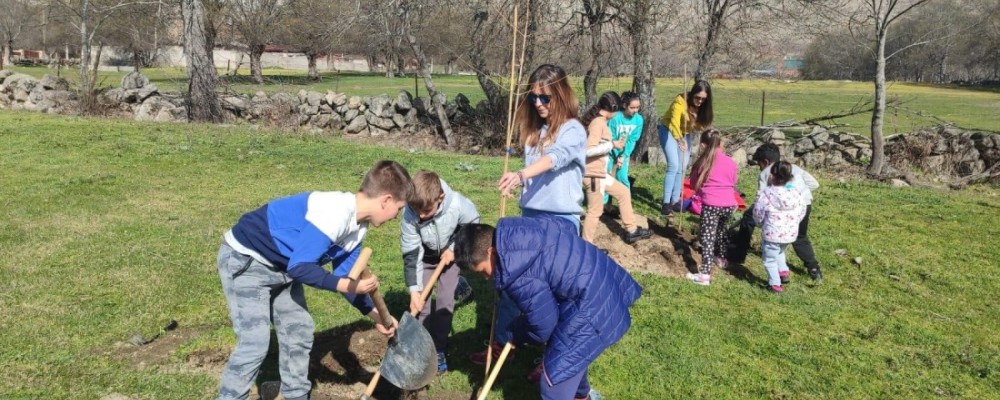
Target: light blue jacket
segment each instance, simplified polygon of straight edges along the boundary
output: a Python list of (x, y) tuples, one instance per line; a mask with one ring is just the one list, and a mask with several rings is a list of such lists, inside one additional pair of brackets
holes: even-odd
[[(539, 150), (536, 146), (528, 146), (525, 150), (525, 166), (531, 165), (547, 154), (552, 160), (553, 166), (551, 170), (527, 180), (524, 185), (519, 204), (521, 208), (525, 208), (545, 212), (561, 214), (577, 214), (582, 211), (581, 204), (583, 200), (582, 182), (585, 165), (586, 141), (587, 135), (586, 130), (578, 120), (571, 119), (560, 126), (556, 141)], [(540, 141), (544, 141), (549, 129), (545, 126), (541, 130)]]

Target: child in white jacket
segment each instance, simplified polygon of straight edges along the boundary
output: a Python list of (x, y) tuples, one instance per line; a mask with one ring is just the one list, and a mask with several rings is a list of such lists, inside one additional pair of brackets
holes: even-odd
[(798, 226), (805, 214), (806, 208), (800, 193), (790, 183), (793, 178), (792, 167), (790, 163), (782, 161), (772, 165), (767, 186), (759, 192), (753, 212), (754, 219), (758, 225), (762, 227), (762, 256), (764, 265), (768, 275), (768, 281), (771, 292), (779, 293), (783, 291), (782, 284), (788, 282), (788, 271), (785, 252), (787, 246), (795, 241), (798, 235)]

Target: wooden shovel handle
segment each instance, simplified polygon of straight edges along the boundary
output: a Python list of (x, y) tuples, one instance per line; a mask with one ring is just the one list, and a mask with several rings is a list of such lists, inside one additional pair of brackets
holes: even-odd
[[(372, 276), (368, 268), (368, 262), (371, 256), (372, 252), (371, 248), (365, 247), (361, 251), (357, 260), (348, 275), (351, 280), (366, 279)], [(383, 326), (387, 327), (391, 326), (392, 319), (382, 297), (377, 288), (368, 294), (369, 295), (379, 313), (381, 322)]]
[(485, 400), (496, 378), (512, 347), (512, 343), (507, 342), (504, 347), (491, 373), (479, 393), (478, 400)]
[(348, 277), (353, 280), (358, 280), (362, 272), (367, 269), (368, 263), (370, 258), (372, 254), (372, 249), (368, 247), (363, 248), (358, 257), (358, 258), (350, 271)]

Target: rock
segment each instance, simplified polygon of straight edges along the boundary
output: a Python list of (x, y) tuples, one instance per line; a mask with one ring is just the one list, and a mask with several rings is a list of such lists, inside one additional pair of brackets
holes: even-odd
[(330, 114), (330, 119), (329, 128), (333, 130), (341, 130), (345, 127), (345, 123), (339, 114)]
[(357, 118), (360, 114), (360, 112), (356, 109), (350, 108), (344, 115), (344, 120), (347, 121), (352, 121)]
[(138, 103), (138, 89), (125, 89), (122, 96), (122, 100), (127, 103)]
[(124, 95), (124, 90), (120, 88), (113, 88), (102, 93), (99, 98), (100, 101), (105, 104), (116, 104), (122, 102)]
[(6, 78), (15, 74), (16, 73), (12, 70), (8, 69), (4, 69), (0, 70), (0, 83), (2, 83)]
[(779, 140), (783, 141), (787, 138), (784, 132), (780, 130), (776, 129), (775, 129), (770, 132), (770, 133), (768, 137), (768, 140), (773, 142)]
[(21, 103), (29, 101), (29, 92), (19, 88), (18, 88), (14, 90), (13, 95), (13, 100), (16, 102), (21, 102)]
[(76, 99), (76, 93), (66, 90), (51, 90), (43, 92), (43, 99), (54, 102), (58, 104), (65, 103)]
[(472, 107), (468, 98), (464, 94), (460, 93), (455, 96), (455, 103), (458, 107), (459, 111), (467, 115), (472, 115), (476, 111)]
[(360, 109), (362, 104), (362, 101), (360, 97), (356, 96), (351, 96), (348, 101), (347, 105), (348, 105), (349, 109), (356, 110)]
[(391, 119), (394, 112), (391, 106), (391, 101), (386, 94), (371, 98), (368, 103), (370, 106), (370, 112), (378, 117), (387, 118)]
[(450, 102), (445, 104), (445, 111), (448, 118), (454, 118), (457, 113), (458, 109), (458, 108), (457, 104), (453, 102)]
[(408, 124), (404, 115), (396, 114), (394, 112), (392, 119), (396, 126), (400, 127), (401, 128), (405, 128)]
[(303, 126), (307, 124), (310, 120), (310, 116), (307, 114), (298, 114), (297, 119), (297, 120), (299, 126)]
[(820, 126), (813, 126), (808, 136), (818, 135), (820, 133), (828, 131), (824, 127)]
[(328, 103), (332, 106), (338, 107), (343, 106), (347, 104), (347, 97), (344, 93), (327, 92), (327, 99)]
[(413, 107), (412, 102), (412, 96), (409, 92), (405, 90), (401, 90), (397, 96), (394, 104), (396, 109), (400, 114), (404, 114), (408, 111)]
[(396, 126), (392, 118), (385, 118), (377, 115), (373, 112), (369, 111), (370, 112), (366, 112), (365, 117), (370, 127), (374, 126), (375, 127), (380, 128), (387, 131), (392, 128)]
[(906, 182), (902, 180), (898, 179), (892, 179), (891, 182), (892, 187), (901, 188), (906, 187), (910, 187), (910, 185)]
[(59, 77), (55, 77), (47, 74), (45, 74), (40, 82), (40, 84), (43, 88), (51, 90), (55, 90), (68, 91), (70, 87), (69, 83), (66, 79)]
[(923, 169), (928, 172), (936, 172), (941, 170), (944, 165), (944, 156), (940, 155), (933, 156), (929, 156), (922, 159)]
[(297, 94), (298, 98), (298, 102), (301, 104), (303, 103), (307, 103), (308, 99), (308, 93), (305, 89), (301, 89)]
[(940, 126), (938, 132), (940, 135), (948, 137), (961, 135), (964, 132), (960, 128), (952, 126)]
[(297, 99), (291, 95), (287, 93), (282, 92), (278, 92), (271, 96), (270, 99), (271, 102), (280, 105), (286, 112), (290, 113), (294, 111), (295, 106), (297, 106)]
[(298, 106), (298, 113), (303, 115), (307, 115), (311, 116), (319, 114), (319, 107), (311, 105), (307, 103), (306, 104), (302, 104)]
[(43, 100), (45, 91), (41, 85), (36, 85), (34, 89), (29, 92), (29, 102), (37, 103)]
[(157, 122), (173, 122), (175, 121), (173, 109), (161, 108), (157, 113), (153, 120)]
[(859, 266), (863, 265), (863, 261), (862, 257), (854, 257), (852, 261), (855, 264)]
[(801, 154), (809, 152), (815, 150), (815, 146), (812, 140), (807, 138), (803, 138), (795, 142), (794, 146), (794, 150), (793, 150), (795, 154)]
[(367, 130), (368, 125), (366, 119), (362, 116), (357, 116), (354, 118), (349, 120), (349, 122), (344, 129), (344, 133), (361, 133), (362, 130)]
[(747, 164), (749, 160), (747, 152), (743, 148), (739, 148), (732, 153), (732, 159), (736, 162), (738, 167), (741, 167)]
[(311, 91), (306, 94), (306, 101), (310, 106), (318, 108), (322, 103), (324, 96), (320, 93)]
[(138, 90), (136, 95), (139, 102), (141, 102), (154, 95), (158, 93), (158, 87), (154, 84), (147, 84)]
[(379, 128), (380, 127), (369, 126), (369, 135), (373, 137), (384, 136), (385, 136), (390, 134), (390, 130)]
[(133, 71), (123, 77), (121, 81), (121, 87), (126, 90), (131, 89), (139, 89), (144, 87), (149, 84), (149, 79), (137, 71)]
[(319, 114), (310, 120), (313, 125), (317, 127), (323, 129), (327, 128), (330, 124), (332, 118), (331, 118), (330, 114)]
[(252, 98), (251, 101), (256, 102), (264, 102), (268, 101), (268, 98), (266, 93), (262, 91), (257, 91)]
[(348, 108), (346, 104), (338, 106), (335, 109), (336, 112), (341, 115), (345, 115), (350, 109)]
[(817, 148), (825, 144), (829, 141), (830, 135), (828, 131), (823, 131), (819, 133), (811, 136), (810, 138)]
[(246, 101), (242, 98), (238, 96), (226, 96), (221, 99), (221, 105), (223, 109), (229, 110), (234, 112), (238, 114), (242, 114), (247, 110), (248, 106)]
[(843, 248), (834, 250), (834, 253), (835, 255), (843, 257), (848, 255), (848, 251), (845, 249), (841, 249)]
[(144, 102), (136, 109), (134, 117), (135, 121), (154, 121), (159, 114), (160, 111), (165, 108), (172, 109), (174, 108), (173, 104), (157, 96), (149, 98), (148, 100)]

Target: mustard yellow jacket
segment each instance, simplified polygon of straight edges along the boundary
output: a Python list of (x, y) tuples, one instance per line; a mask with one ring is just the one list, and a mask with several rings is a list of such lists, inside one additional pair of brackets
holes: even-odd
[(686, 133), (699, 129), (696, 122), (691, 120), (687, 111), (688, 107), (685, 94), (681, 93), (676, 97), (671, 105), (664, 114), (660, 117), (660, 123), (667, 127), (674, 138), (679, 140)]

